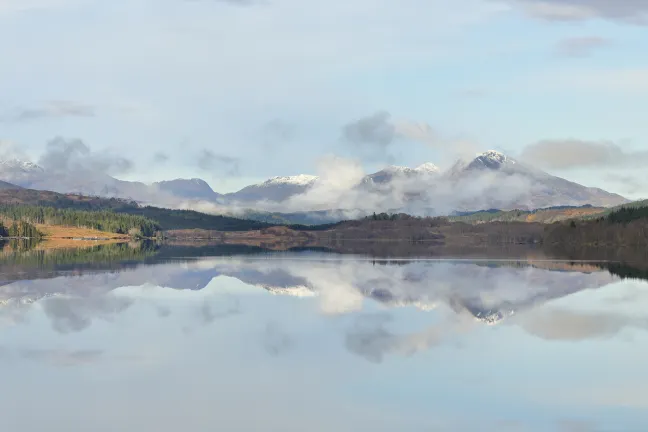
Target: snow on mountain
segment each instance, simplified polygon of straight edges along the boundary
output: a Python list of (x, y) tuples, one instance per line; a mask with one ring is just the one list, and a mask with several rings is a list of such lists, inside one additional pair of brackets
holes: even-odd
[(391, 165), (375, 173), (368, 175), (363, 179), (362, 184), (385, 184), (389, 183), (395, 179), (401, 179), (424, 178), (440, 174), (440, 169), (435, 165), (428, 162), (414, 168)]
[(9, 159), (7, 160), (0, 160), (0, 170), (4, 172), (5, 171), (11, 171), (30, 172), (37, 171), (42, 172), (43, 170), (41, 167), (31, 162), (17, 159)]
[(438, 174), (442, 171), (435, 164), (428, 162), (427, 162), (420, 165), (414, 169), (414, 171), (419, 173), (426, 174)]
[[(335, 208), (343, 210), (353, 209), (359, 211), (402, 211), (415, 214), (447, 214), (453, 211), (472, 211), (485, 208), (514, 209), (532, 209), (563, 205), (576, 205), (612, 206), (628, 202), (624, 197), (596, 188), (589, 188), (549, 174), (495, 150), (489, 150), (470, 160), (457, 161), (448, 171), (441, 171), (434, 163), (426, 162), (414, 168), (393, 165), (366, 176), (354, 186), (335, 188), (334, 193), (314, 194), (307, 199), (308, 205), (292, 208), (288, 211), (305, 212)], [(320, 180), (317, 176), (305, 174), (273, 177), (261, 183), (248, 186), (237, 192), (219, 195), (202, 179), (177, 179), (148, 185), (140, 182), (123, 181), (103, 173), (58, 171), (51, 172), (29, 161), (10, 159), (0, 161), (0, 181), (27, 188), (129, 199), (148, 204), (173, 207), (189, 200), (198, 200), (246, 207), (263, 211), (264, 204), (281, 203), (311, 190)]]
[(0, 160), (0, 180), (23, 187), (29, 187), (33, 180), (42, 176), (44, 172), (41, 167), (31, 162), (17, 159), (7, 159), (5, 160)]
[(284, 176), (274, 177), (262, 183), (248, 186), (235, 193), (226, 194), (225, 197), (233, 202), (250, 203), (260, 201), (267, 201), (282, 202), (293, 196), (306, 192), (309, 188), (313, 186), (318, 179), (318, 176), (306, 175), (305, 174), (293, 176)]
[[(578, 206), (588, 204), (595, 206), (609, 207), (629, 202), (625, 197), (599, 189), (587, 187), (550, 174), (527, 164), (522, 163), (493, 149), (476, 156), (471, 162), (458, 161), (444, 176), (452, 180), (455, 187), (468, 189), (481, 184), (481, 208), (518, 209), (532, 209), (563, 205), (571, 205)], [(474, 210), (474, 202), (468, 201), (455, 210)]]
[(256, 186), (263, 187), (270, 187), (278, 185), (286, 185), (307, 186), (312, 185), (318, 178), (317, 176), (301, 174), (302, 175), (290, 176), (280, 176), (274, 177), (270, 179), (265, 182)]
[(489, 150), (479, 155), (468, 165), (468, 169), (481, 169), (485, 168), (490, 169), (499, 169), (508, 164), (511, 165), (517, 164), (515, 160), (497, 151), (493, 150)]

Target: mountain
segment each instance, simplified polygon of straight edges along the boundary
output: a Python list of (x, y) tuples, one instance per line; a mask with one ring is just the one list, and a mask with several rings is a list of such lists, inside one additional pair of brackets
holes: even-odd
[[(454, 184), (469, 185), (479, 184), (491, 186), (483, 188), (483, 198), (481, 208), (496, 208), (502, 210), (511, 210), (518, 209), (529, 210), (559, 206), (582, 206), (587, 204), (598, 207), (611, 207), (629, 202), (625, 197), (596, 188), (587, 187), (547, 173), (534, 167), (525, 164), (494, 150), (489, 150), (468, 163), (456, 163), (446, 175)], [(474, 203), (468, 202), (454, 210), (474, 210)]]
[(297, 176), (274, 177), (262, 183), (245, 187), (239, 191), (234, 193), (226, 194), (225, 197), (231, 201), (245, 203), (252, 203), (260, 201), (270, 201), (279, 202), (284, 201), (290, 197), (304, 193), (313, 186), (318, 179), (318, 177), (310, 175), (295, 175)]
[(206, 181), (194, 177), (193, 179), (177, 179), (169, 181), (163, 181), (152, 184), (161, 191), (168, 193), (176, 197), (182, 198), (211, 201), (217, 201), (221, 196), (212, 189)]
[(179, 179), (161, 182), (150, 185), (141, 182), (120, 180), (101, 172), (95, 172), (90, 169), (79, 168), (75, 171), (59, 170), (47, 170), (32, 162), (15, 159), (0, 160), (0, 180), (14, 185), (29, 189), (57, 192), (63, 194), (78, 194), (110, 198), (117, 198), (136, 201), (144, 204), (174, 207), (187, 200), (200, 200), (217, 201), (220, 195), (213, 191), (205, 181), (200, 179)]
[(431, 178), (441, 174), (441, 170), (435, 165), (429, 162), (421, 165), (415, 168), (404, 167), (400, 166), (390, 166), (382, 170), (367, 176), (363, 179), (362, 183), (386, 184), (398, 178)]
[(32, 180), (36, 178), (40, 178), (43, 173), (43, 169), (37, 165), (30, 162), (17, 159), (9, 159), (7, 160), (0, 160), (0, 180), (20, 186), (27, 187)]
[[(321, 178), (311, 175), (282, 176), (271, 178), (264, 182), (248, 186), (236, 192), (220, 195), (201, 179), (178, 179), (151, 184), (120, 180), (103, 173), (81, 168), (73, 172), (62, 170), (47, 170), (33, 163), (16, 159), (0, 161), (0, 181), (31, 189), (126, 199), (148, 205), (172, 208), (192, 208), (192, 201), (215, 203), (225, 212), (229, 211), (259, 220), (277, 221), (290, 214), (286, 219), (296, 223), (329, 222), (360, 217), (375, 212), (403, 212), (416, 215), (443, 215), (487, 209), (510, 210), (529, 210), (559, 206), (582, 206), (609, 207), (628, 203), (624, 197), (596, 188), (587, 187), (547, 173), (496, 151), (491, 150), (476, 156), (473, 160), (459, 161), (445, 172), (429, 162), (414, 168), (398, 166), (390, 166), (355, 181), (345, 181), (346, 177), (357, 179), (355, 175), (340, 172), (339, 178)], [(310, 192), (303, 200), (298, 198)]]
[(0, 181), (0, 190), (5, 190), (22, 189), (21, 187), (4, 181)]

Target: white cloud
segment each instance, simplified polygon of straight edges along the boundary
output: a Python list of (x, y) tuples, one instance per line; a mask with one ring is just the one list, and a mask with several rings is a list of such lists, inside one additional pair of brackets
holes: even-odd
[(627, 150), (614, 142), (604, 141), (588, 141), (573, 139), (564, 139), (562, 140), (545, 140), (527, 146), (523, 149), (521, 157), (530, 163), (554, 169), (617, 167), (644, 167), (648, 162), (648, 151), (642, 150)]
[(47, 9), (71, 6), (79, 5), (89, 1), (87, 0), (0, 0), (0, 13), (22, 12), (37, 9)]
[(521, 5), (530, 15), (543, 19), (555, 21), (578, 21), (596, 18), (639, 24), (643, 25), (648, 24), (648, 3), (643, 0), (510, 0), (512, 3)]

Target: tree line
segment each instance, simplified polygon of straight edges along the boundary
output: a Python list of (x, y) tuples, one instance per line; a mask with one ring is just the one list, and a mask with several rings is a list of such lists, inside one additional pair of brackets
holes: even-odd
[(60, 225), (92, 229), (120, 234), (128, 234), (146, 237), (153, 237), (160, 229), (159, 223), (144, 216), (119, 213), (107, 210), (91, 211), (57, 208), (45, 206), (10, 205), (0, 205), (0, 215), (3, 219), (12, 221), (6, 229), (8, 236), (14, 237), (30, 237), (38, 235), (34, 224)]
[(20, 220), (14, 220), (10, 224), (6, 225), (0, 220), (0, 237), (4, 237), (40, 239), (42, 238), (42, 233), (33, 225), (27, 222)]

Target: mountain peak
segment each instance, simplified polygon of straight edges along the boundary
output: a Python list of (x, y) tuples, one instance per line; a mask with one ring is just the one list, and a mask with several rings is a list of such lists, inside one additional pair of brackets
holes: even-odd
[(481, 154), (478, 154), (476, 158), (469, 164), (468, 168), (471, 169), (485, 169), (483, 168), (499, 170), (503, 165), (508, 164), (514, 164), (517, 162), (504, 154), (495, 150), (489, 150)]
[(214, 191), (204, 179), (194, 178), (190, 179), (177, 179), (158, 182), (153, 185), (163, 191), (168, 192), (178, 197), (193, 199), (215, 199), (220, 195)]
[(262, 185), (269, 186), (271, 185), (286, 184), (304, 186), (310, 185), (318, 179), (318, 177), (313, 175), (299, 174), (301, 175), (289, 176), (281, 176), (273, 177), (263, 183)]
[(390, 165), (385, 168), (382, 171), (386, 172), (395, 173), (407, 172), (411, 170), (409, 167), (393, 165)]
[(427, 162), (420, 165), (413, 170), (420, 173), (432, 174), (439, 173), (440, 169), (434, 164), (430, 162)]
[(29, 161), (28, 161), (15, 158), (11, 159), (0, 160), (0, 168), (5, 169), (18, 170), (27, 172), (32, 171), (42, 171), (41, 167)]

